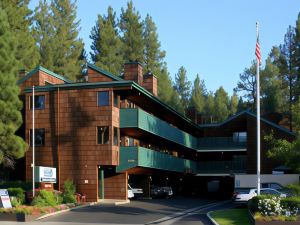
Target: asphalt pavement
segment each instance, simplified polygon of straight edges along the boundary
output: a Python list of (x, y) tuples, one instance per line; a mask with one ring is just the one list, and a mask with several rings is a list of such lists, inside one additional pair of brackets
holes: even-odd
[[(233, 203), (226, 201), (218, 201), (206, 199), (177, 197), (176, 198), (166, 199), (134, 200), (128, 204), (116, 206), (112, 205), (95, 205), (73, 210), (37, 221), (27, 222), (21, 224), (31, 224), (35, 225), (39, 224), (46, 225), (71, 225), (94, 224), (121, 225), (129, 224), (138, 225), (142, 224), (151, 225), (212, 225), (206, 216), (207, 212), (223, 208), (229, 208), (233, 207)], [(14, 225), (20, 223), (5, 222), (1, 222), (0, 225)]]

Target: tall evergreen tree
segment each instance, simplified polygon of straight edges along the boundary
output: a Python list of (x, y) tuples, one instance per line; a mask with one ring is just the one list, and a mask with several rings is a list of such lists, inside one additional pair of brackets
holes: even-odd
[(53, 24), (53, 17), (49, 9), (49, 5), (46, 0), (40, 0), (38, 5), (35, 9), (34, 11), (33, 24), (33, 29), (34, 37), (38, 46), (39, 50), (40, 58), (39, 64), (51, 70), (54, 70), (55, 66), (54, 65), (54, 52), (56, 51), (55, 34), (55, 28)]
[(1, 90), (0, 95), (0, 163), (6, 166), (13, 166), (13, 159), (22, 157), (26, 149), (26, 144), (22, 138), (15, 135), (15, 133), (22, 123), (22, 117), (20, 111), (22, 107), (22, 103), (19, 99), (19, 88), (16, 84), (17, 78), (17, 72), (15, 54), (15, 48), (16, 44), (13, 38), (13, 33), (10, 33), (10, 29), (7, 16), (1, 5), (0, 10), (0, 82), (0, 86)]
[(123, 7), (121, 10), (120, 21), (120, 27), (122, 34), (123, 50), (124, 56), (124, 60), (127, 61), (138, 61), (142, 63), (143, 63), (144, 57), (143, 53), (144, 53), (143, 30), (143, 25), (140, 21), (140, 16), (138, 11), (136, 11), (133, 5), (132, 1), (131, 1), (127, 3), (127, 6), (126, 11)]
[(92, 40), (91, 50), (92, 48), (91, 56), (93, 63), (102, 68), (112, 73), (117, 75), (121, 74), (123, 66), (123, 58), (121, 48), (122, 43), (118, 33), (117, 25), (116, 20), (116, 14), (113, 10), (112, 7), (108, 7), (107, 16), (103, 15), (104, 16), (98, 15), (98, 19), (95, 26), (92, 29), (90, 37)]
[(256, 62), (254, 61), (252, 61), (250, 68), (245, 68), (244, 72), (243, 73), (239, 75), (240, 79), (240, 82), (239, 80), (237, 86), (235, 89), (235, 91), (240, 92), (242, 92), (247, 100), (252, 109), (253, 110), (254, 110), (256, 103)]
[(191, 96), (190, 105), (196, 108), (196, 109), (199, 113), (203, 113), (204, 112), (205, 98), (205, 94), (206, 90), (205, 89), (205, 85), (203, 80), (200, 80), (199, 74), (197, 74), (193, 85), (192, 92)]
[(1, 0), (0, 4), (2, 8), (6, 13), (8, 18), (8, 22), (10, 27), (10, 31), (12, 36), (15, 40), (16, 47), (15, 56), (17, 61), (16, 62), (19, 69), (23, 68), (24, 69), (28, 70), (32, 69), (38, 64), (39, 58), (38, 50), (31, 30), (30, 31), (31, 19), (30, 17), (32, 12), (28, 9), (29, 0)]
[(72, 80), (75, 80), (81, 78), (81, 67), (83, 62), (80, 60), (82, 56), (83, 46), (82, 40), (78, 38), (79, 26), (80, 21), (76, 21), (76, 1), (71, 2), (71, 0), (52, 0), (50, 6), (49, 6), (45, 0), (41, 0), (38, 7), (35, 9), (34, 22), (34, 35), (38, 44), (41, 57), (40, 64), (46, 67), (54, 72), (62, 75)]
[(230, 106), (229, 104), (230, 115), (232, 115), (236, 114), (236, 113), (238, 110), (239, 100), (238, 96), (236, 92), (234, 92), (230, 99)]
[(76, 21), (76, 13), (77, 7), (76, 5), (77, 1), (65, 0), (52, 0), (51, 4), (51, 8), (53, 16), (53, 24), (55, 28), (55, 35), (54, 40), (56, 44), (54, 55), (54, 71), (67, 77), (70, 79), (75, 80), (81, 76), (81, 66), (82, 62), (78, 59), (80, 59), (83, 47), (83, 43), (81, 39), (78, 38), (79, 29), (80, 29), (79, 25), (80, 21)]
[(147, 14), (147, 15), (144, 21), (143, 37), (145, 46), (144, 51), (144, 66), (147, 71), (151, 71), (158, 76), (157, 72), (158, 73), (164, 62), (165, 52), (160, 50), (161, 45), (158, 39), (157, 29), (155, 24), (153, 21), (151, 16)]
[(205, 120), (206, 123), (211, 123), (215, 122), (215, 118), (216, 114), (215, 108), (214, 97), (213, 92), (209, 91), (205, 100), (205, 108), (204, 106), (205, 112), (205, 118), (208, 118), (206, 119)]
[(192, 82), (188, 81), (186, 69), (182, 66), (181, 66), (178, 71), (178, 72), (175, 76), (175, 82), (174, 87), (178, 94), (179, 94), (180, 100), (181, 103), (185, 111), (189, 104), (190, 92), (191, 87), (191, 83)]
[(289, 27), (286, 34), (285, 33), (284, 41), (283, 45), (280, 46), (280, 57), (279, 61), (280, 65), (280, 72), (284, 83), (288, 90), (288, 98), (289, 110), (288, 112), (290, 124), (290, 130), (292, 130), (292, 125), (293, 121), (292, 114), (292, 106), (297, 96), (296, 91), (297, 78), (296, 71), (296, 50), (295, 35), (295, 31), (290, 25)]
[(229, 109), (229, 99), (228, 94), (224, 89), (222, 86), (220, 88), (216, 90), (215, 95), (215, 107), (214, 107), (216, 118), (214, 119), (218, 122), (220, 122), (224, 120), (228, 117), (230, 112)]

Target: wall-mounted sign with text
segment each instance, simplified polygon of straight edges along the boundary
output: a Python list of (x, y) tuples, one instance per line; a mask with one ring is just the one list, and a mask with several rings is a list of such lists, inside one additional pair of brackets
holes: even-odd
[(35, 167), (35, 182), (53, 183), (56, 183), (56, 168), (49, 167), (45, 167), (37, 166), (39, 167)]

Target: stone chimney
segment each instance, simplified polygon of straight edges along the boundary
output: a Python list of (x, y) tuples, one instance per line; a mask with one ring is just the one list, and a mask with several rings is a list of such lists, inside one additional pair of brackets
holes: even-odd
[(143, 70), (142, 66), (139, 62), (135, 61), (137, 62), (129, 62), (125, 63), (124, 68), (124, 78), (125, 80), (129, 80), (133, 81), (142, 86), (143, 86)]
[(150, 92), (155, 96), (157, 96), (157, 78), (152, 72), (148, 71), (148, 73), (144, 75), (143, 80), (143, 87)]

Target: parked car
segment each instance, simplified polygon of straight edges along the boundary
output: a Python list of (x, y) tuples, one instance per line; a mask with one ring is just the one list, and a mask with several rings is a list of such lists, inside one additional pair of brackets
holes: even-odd
[(166, 197), (172, 197), (173, 195), (173, 191), (171, 187), (167, 186), (162, 187), (154, 185), (152, 185), (150, 189), (150, 193), (153, 198)]
[(130, 186), (129, 184), (128, 187), (128, 199), (134, 198), (134, 194), (131, 187)]
[[(257, 196), (257, 189), (255, 188), (236, 188), (232, 198), (233, 202), (243, 203), (247, 202), (255, 196)], [(274, 195), (282, 197), (287, 197), (287, 194), (271, 188), (261, 188), (260, 193), (260, 194), (269, 195)]]
[(261, 188), (269, 188), (281, 191), (281, 190), (285, 189), (284, 188), (281, 184), (273, 182), (268, 182), (264, 183), (261, 183)]
[(143, 194), (143, 189), (141, 188), (137, 188), (133, 186), (135, 185), (129, 184), (128, 185), (128, 189), (129, 187), (132, 191), (134, 195), (134, 197), (141, 197)]

